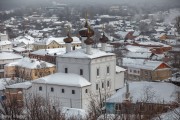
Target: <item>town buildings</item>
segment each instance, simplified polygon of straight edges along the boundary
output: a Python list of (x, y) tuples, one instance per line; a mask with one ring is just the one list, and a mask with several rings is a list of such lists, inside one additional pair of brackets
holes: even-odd
[[(57, 64), (57, 73), (46, 77), (37, 79), (32, 82), (32, 88), (33, 88), (31, 92), (34, 94), (39, 94), (48, 99), (57, 100), (55, 98), (59, 99), (58, 102), (63, 106), (70, 107), (74, 107), (78, 108), (87, 109), (90, 101), (90, 96), (99, 96), (99, 90), (104, 94), (113, 94), (119, 89), (124, 86), (124, 75), (125, 69), (116, 66), (116, 58), (115, 54), (111, 53), (105, 53), (106, 47), (107, 38), (104, 34), (100, 39), (102, 46), (101, 50), (90, 47), (94, 42), (92, 38), (91, 38), (94, 34), (92, 29), (90, 29), (88, 24), (86, 21), (85, 27), (79, 31), (82, 38), (82, 49), (71, 50), (73, 39), (69, 34), (64, 40), (66, 47), (66, 52), (67, 53), (57, 56), (56, 66)], [(57, 94), (60, 90), (62, 94)]]
[(35, 59), (25, 58), (22, 59), (15, 62), (10, 63), (5, 66), (5, 69), (4, 76), (8, 78), (12, 78), (16, 77), (20, 78), (24, 80), (32, 80), (45, 76), (52, 74), (56, 72), (56, 68), (54, 64), (48, 63), (47, 62)]
[(9, 40), (8, 35), (6, 33), (2, 34), (4, 33), (0, 33), (0, 51), (12, 51), (12, 44)]
[[(50, 38), (45, 38), (42, 40), (38, 41), (34, 43), (34, 50), (45, 49), (60, 48), (65, 48), (65, 44), (63, 40), (65, 38), (63, 37), (56, 38), (54, 37), (48, 37)], [(74, 41), (72, 43), (74, 49), (76, 48), (74, 47), (78, 47), (81, 46), (81, 42), (78, 37), (73, 37)]]
[(6, 64), (17, 61), (18, 60), (24, 58), (22, 56), (17, 54), (5, 52), (1, 52), (0, 55), (0, 78), (4, 78), (4, 68)]
[(165, 112), (170, 108), (172, 109), (178, 106), (177, 99), (179, 92), (179, 87), (170, 83), (153, 82), (149, 82), (145, 81), (147, 82), (130, 82), (126, 83), (126, 87), (123, 88), (109, 98), (105, 101), (107, 113), (111, 113), (124, 114), (132, 115), (137, 113), (137, 117), (141, 118), (144, 114), (144, 116), (149, 115), (152, 117), (154, 115), (160, 113)]
[(129, 80), (139, 80), (137, 81), (141, 80), (150, 81), (163, 80), (168, 79), (170, 78), (172, 74), (171, 71), (171, 67), (165, 63), (160, 61), (155, 61), (143, 59), (135, 59), (127, 58), (123, 58), (123, 65), (126, 69), (127, 67), (126, 79)]

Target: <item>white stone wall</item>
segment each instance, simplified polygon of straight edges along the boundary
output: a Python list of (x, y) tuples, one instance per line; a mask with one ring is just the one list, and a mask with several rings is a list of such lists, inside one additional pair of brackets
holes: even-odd
[[(102, 91), (111, 92), (109, 93), (114, 93), (115, 89), (115, 75), (116, 71), (115, 70), (116, 64), (116, 60), (115, 56), (106, 56), (108, 57), (96, 58), (98, 59), (93, 59), (91, 63), (91, 72), (90, 70), (91, 76), (90, 75), (91, 80), (90, 82), (92, 83), (92, 91), (95, 93), (99, 92), (98, 91), (96, 88), (96, 84), (98, 84), (98, 88)], [(99, 69), (99, 76), (97, 76), (97, 69)], [(107, 73), (107, 68), (109, 65), (109, 73)], [(109, 81), (110, 86), (108, 88), (107, 83)], [(103, 89), (102, 84), (104, 84), (104, 88)]]
[[(64, 86), (56, 85), (33, 83), (32, 86), (31, 91), (30, 89), (29, 93), (33, 93), (35, 95), (39, 95), (45, 98), (46, 99), (51, 101), (51, 103), (58, 104), (62, 106), (68, 107), (79, 108), (86, 109), (87, 105), (84, 105), (88, 103), (88, 99), (85, 99), (86, 97), (85, 89), (90, 89), (90, 86), (87, 86), (83, 88), (79, 87)], [(39, 87), (41, 86), (42, 87), (42, 91), (39, 91)], [(72, 90), (75, 90), (75, 94), (72, 94)], [(51, 88), (54, 88), (54, 90), (52, 93)], [(64, 89), (64, 93), (62, 93), (62, 89)]]
[(89, 81), (90, 81), (90, 78), (89, 73), (90, 75), (89, 71), (90, 73), (89, 69), (90, 71), (90, 67), (89, 63), (90, 65), (90, 60), (88, 59), (84, 59), (68, 58), (59, 58), (61, 57), (57, 58), (57, 65), (56, 63), (57, 67), (57, 72), (64, 73), (65, 73), (65, 68), (68, 68), (68, 73), (72, 73), (80, 75), (80, 69), (84, 70), (83, 71), (83, 73), (82, 77), (83, 77)]
[(8, 40), (8, 35), (6, 34), (0, 34), (0, 39), (1, 41)]
[(124, 87), (124, 81), (125, 83), (124, 78), (124, 72), (118, 72), (120, 73), (116, 73), (115, 84), (115, 88), (116, 90), (120, 88)]
[[(98, 85), (100, 89), (101, 90), (105, 90), (106, 87), (109, 90), (108, 91), (113, 93), (115, 90), (115, 82), (116, 70), (115, 72), (116, 64), (116, 57), (114, 56), (105, 56), (107, 57), (103, 57), (92, 59), (78, 58), (60, 58), (62, 57), (57, 58), (57, 72), (61, 72), (63, 73), (65, 72), (65, 68), (68, 68), (68, 73), (73, 73), (81, 75), (80, 74), (80, 69), (83, 69), (83, 74), (82, 76), (88, 80), (88, 81), (92, 83), (92, 87), (91, 88), (92, 92), (97, 93), (98, 90), (96, 90), (96, 84), (100, 84)], [(111, 82), (110, 83), (110, 85), (108, 88), (107, 87), (107, 81)], [(99, 68), (99, 76), (97, 76), (97, 68)], [(109, 66), (109, 75), (107, 72), (107, 66)], [(102, 83), (104, 83), (104, 88), (102, 88)], [(118, 85), (121, 86), (123, 85)]]
[(12, 44), (6, 44), (8, 45), (4, 45), (0, 46), (0, 50), (3, 51), (7, 51), (12, 50)]

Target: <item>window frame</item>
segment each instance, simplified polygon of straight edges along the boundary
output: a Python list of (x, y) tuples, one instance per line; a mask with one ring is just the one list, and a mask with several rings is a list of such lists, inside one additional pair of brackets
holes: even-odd
[(66, 74), (67, 72), (68, 74), (68, 68), (67, 67), (64, 69)]
[(39, 86), (39, 91), (42, 91), (42, 86)]
[(75, 90), (72, 90), (72, 94), (75, 94)]
[(80, 69), (80, 75), (83, 75), (83, 69)]
[(54, 88), (52, 86), (51, 88), (51, 92), (54, 92)]
[(65, 91), (63, 87), (61, 90), (61, 93), (65, 93)]
[(110, 74), (110, 68), (111, 67), (107, 66), (106, 71), (107, 74)]
[(96, 76), (99, 77), (100, 75), (100, 68), (97, 68), (96, 71)]

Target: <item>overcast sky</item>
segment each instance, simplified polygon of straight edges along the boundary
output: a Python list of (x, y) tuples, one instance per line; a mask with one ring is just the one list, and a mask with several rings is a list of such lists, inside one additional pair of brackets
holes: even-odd
[(25, 5), (30, 5), (34, 4), (32, 5), (42, 4), (46, 3), (48, 1), (50, 2), (55, 1), (59, 1), (61, 3), (73, 3), (86, 5), (87, 4), (92, 4), (90, 5), (97, 4), (105, 4), (107, 5), (112, 4), (110, 5), (115, 4), (122, 4), (126, 3), (127, 4), (139, 6), (139, 5), (143, 6), (147, 6), (148, 7), (149, 5), (162, 6), (177, 5), (175, 6), (180, 5), (180, 0), (0, 0), (0, 9), (2, 8), (17, 7)]

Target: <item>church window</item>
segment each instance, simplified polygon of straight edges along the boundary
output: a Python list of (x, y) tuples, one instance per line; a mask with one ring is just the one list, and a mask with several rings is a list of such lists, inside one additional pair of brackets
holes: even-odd
[(75, 94), (75, 90), (72, 90), (72, 94)]
[(80, 75), (83, 75), (83, 69), (80, 69)]
[(111, 73), (110, 72), (110, 69), (108, 65), (107, 67), (107, 74)]
[(111, 86), (110, 85), (110, 81), (107, 81), (107, 87)]
[(97, 76), (99, 76), (99, 68), (97, 68)]
[(65, 68), (65, 73), (68, 73), (68, 68)]
[(62, 89), (62, 93), (64, 93), (64, 89)]
[(40, 86), (39, 89), (39, 91), (42, 91), (42, 86)]
[(54, 88), (52, 86), (51, 88), (51, 92), (54, 92)]
[(104, 88), (104, 83), (102, 81), (102, 88)]

